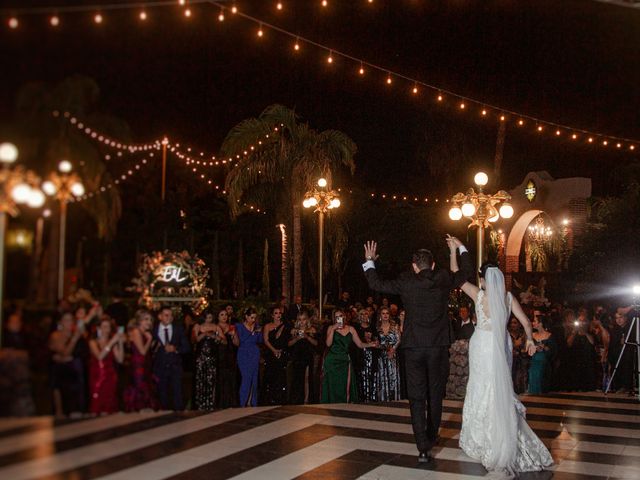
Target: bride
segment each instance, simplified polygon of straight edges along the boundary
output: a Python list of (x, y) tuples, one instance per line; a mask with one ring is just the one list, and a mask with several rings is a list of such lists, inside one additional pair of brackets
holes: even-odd
[[(462, 285), (462, 290), (474, 301), (477, 318), (477, 325), (469, 343), (469, 377), (463, 409), (463, 417), (459, 445), (468, 456), (481, 462), (486, 469), (512, 476), (519, 472), (540, 471), (554, 463), (548, 450), (528, 425), (525, 418), (525, 408), (514, 393), (511, 373), (512, 345), (506, 327), (511, 311), (524, 327), (527, 338), (526, 348), (529, 355), (535, 354), (531, 324), (517, 300), (505, 291), (504, 277), (497, 265), (486, 263), (480, 268), (480, 288), (468, 282)], [(456, 237), (448, 237), (447, 242), (451, 252), (451, 269), (454, 273), (458, 270), (456, 250), (462, 243)]]

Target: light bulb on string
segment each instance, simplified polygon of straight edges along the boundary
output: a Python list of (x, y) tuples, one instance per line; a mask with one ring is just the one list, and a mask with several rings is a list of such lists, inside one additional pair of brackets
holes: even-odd
[(460, 109), (463, 110), (467, 107), (466, 106), (464, 102), (461, 102), (460, 105)]
[(282, 10), (283, 9), (283, 5), (282, 2), (278, 2), (276, 5), (276, 9), (278, 10)]
[(482, 116), (486, 116), (487, 114), (487, 112), (484, 108), (481, 112)]
[(8, 20), (8, 26), (12, 29), (17, 29), (19, 25), (19, 23), (18, 18), (14, 17), (13, 17)]
[(186, 18), (190, 18), (192, 14), (191, 10), (188, 8), (184, 10), (184, 15)]
[(574, 133), (574, 135), (573, 133), (571, 137), (573, 140), (577, 139), (577, 134)]
[(232, 14), (236, 14), (238, 10), (236, 5), (234, 4), (231, 8), (231, 10)]
[(326, 0), (322, 0), (321, 4), (323, 8), (324, 7), (327, 7), (328, 3), (328, 1)]
[(224, 12), (221, 8), (219, 15), (218, 14), (218, 19), (221, 23), (222, 22), (225, 20)]
[(360, 65), (359, 72), (360, 75), (364, 75), (365, 71), (363, 67), (363, 66), (362, 62)]
[(300, 49), (300, 46), (299, 41), (297, 38), (294, 45), (294, 50), (297, 51), (301, 50)]
[(500, 117), (500, 121), (504, 122), (506, 119), (505, 115), (501, 115)]
[(441, 102), (443, 101), (443, 97), (440, 93), (437, 97), (437, 101)]
[(542, 132), (543, 128), (541, 125), (538, 125), (537, 130), (538, 132)]
[(144, 10), (139, 13), (139, 19), (142, 21), (146, 21), (147, 19), (147, 14)]
[(263, 35), (263, 33), (262, 24), (260, 24), (257, 34), (258, 37), (262, 37)]
[(556, 130), (556, 136), (560, 136), (561, 135), (561, 131), (560, 130)]
[(333, 62), (332, 52), (330, 51), (328, 56), (327, 59), (327, 63), (332, 64)]
[(392, 81), (391, 75), (389, 73), (386, 80), (387, 85), (391, 85)]
[(49, 22), (52, 27), (55, 27), (59, 26), (60, 22), (60, 20), (58, 16), (55, 15), (50, 18)]
[(94, 16), (94, 22), (97, 24), (101, 24), (103, 21), (103, 16), (99, 13)]
[(524, 124), (524, 122), (521, 118), (518, 122), (518, 123), (519, 126), (523, 126)]
[(418, 89), (417, 84), (414, 84), (414, 86), (412, 90), (413, 95), (414, 94), (417, 94), (418, 93)]

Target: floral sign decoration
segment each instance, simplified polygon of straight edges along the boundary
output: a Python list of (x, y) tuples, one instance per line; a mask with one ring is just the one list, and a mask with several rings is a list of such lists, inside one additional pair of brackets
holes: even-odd
[(139, 303), (149, 308), (157, 308), (162, 304), (186, 303), (190, 305), (196, 314), (200, 312), (208, 305), (207, 297), (212, 291), (205, 286), (209, 273), (204, 261), (196, 255), (191, 256), (187, 251), (177, 252), (164, 251), (144, 254), (138, 270), (138, 276), (133, 279), (133, 285), (131, 289), (140, 295)]

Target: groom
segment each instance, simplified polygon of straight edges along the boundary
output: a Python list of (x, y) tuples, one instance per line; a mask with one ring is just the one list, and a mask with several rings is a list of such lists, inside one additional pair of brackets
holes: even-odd
[(442, 403), (445, 393), (449, 370), (449, 321), (447, 313), (449, 294), (452, 289), (461, 286), (473, 273), (472, 259), (464, 246), (456, 237), (448, 237), (446, 242), (450, 245), (451, 255), (456, 255), (459, 249), (461, 255), (460, 270), (454, 274), (444, 269), (436, 270), (432, 252), (423, 248), (414, 253), (412, 259), (412, 270), (404, 273), (394, 280), (381, 280), (376, 271), (375, 266), (377, 243), (370, 241), (365, 244), (365, 261), (363, 268), (370, 288), (383, 293), (400, 295), (405, 308), (406, 314), (400, 348), (404, 353), (407, 387), (414, 435), (419, 453), (418, 462), (429, 462), (431, 458), (430, 451), (436, 442), (442, 415)]

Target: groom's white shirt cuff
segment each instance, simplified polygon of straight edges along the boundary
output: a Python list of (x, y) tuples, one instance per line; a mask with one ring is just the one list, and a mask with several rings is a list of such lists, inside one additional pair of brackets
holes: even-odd
[[(374, 268), (375, 270), (375, 264), (373, 260), (369, 260), (362, 264), (363, 270), (363, 271), (367, 271), (369, 269)], [(465, 253), (463, 252), (468, 252), (467, 248), (463, 245), (459, 247), (458, 246), (460, 254)]]
[(363, 271), (367, 271), (369, 269), (374, 268), (375, 270), (375, 264), (373, 260), (369, 260), (362, 264), (363, 270)]

